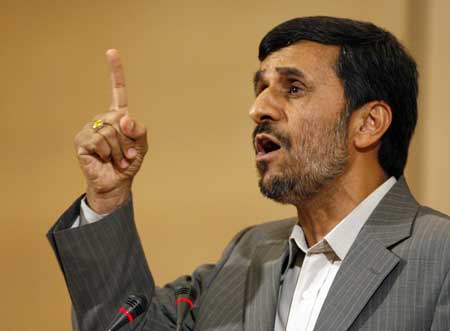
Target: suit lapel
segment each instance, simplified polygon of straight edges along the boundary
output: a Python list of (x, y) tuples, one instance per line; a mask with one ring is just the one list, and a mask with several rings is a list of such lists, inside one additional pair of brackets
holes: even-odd
[(418, 209), (418, 204), (411, 195), (402, 176), (394, 186), (383, 199), (370, 217), (358, 236), (344, 260), (328, 294), (319, 316), (315, 327), (315, 331), (342, 330), (348, 330), (376, 290), (399, 262), (399, 258), (391, 252), (388, 248), (409, 237), (413, 221)]
[(245, 298), (245, 310), (244, 331), (273, 331), (278, 298), (282, 264), (288, 252), (288, 240), (275, 240), (257, 246), (249, 268), (246, 287)]
[(195, 330), (204, 331), (212, 330), (217, 331), (242, 331), (242, 323), (244, 319), (244, 307), (245, 305), (244, 298), (246, 278), (248, 272), (250, 261), (247, 256), (243, 256), (238, 255), (228, 264), (221, 268), (219, 273), (210, 286), (204, 298), (201, 299), (197, 306), (198, 312), (198, 318), (195, 326)]
[(291, 219), (285, 221), (273, 223), (260, 233), (255, 232), (254, 237), (238, 247), (217, 274), (210, 286), (205, 296), (199, 304), (203, 308), (199, 309), (198, 318), (194, 329), (204, 331), (210, 330), (219, 331), (273, 331), (281, 270), (284, 259), (288, 251), (288, 238), (296, 219)]
[(386, 277), (399, 262), (399, 258), (390, 252), (382, 245), (377, 241), (367, 237), (363, 237), (364, 242), (360, 241), (352, 248), (341, 267), (328, 294), (316, 324), (315, 330), (319, 331), (332, 330), (347, 330), (361, 311), (375, 291)]

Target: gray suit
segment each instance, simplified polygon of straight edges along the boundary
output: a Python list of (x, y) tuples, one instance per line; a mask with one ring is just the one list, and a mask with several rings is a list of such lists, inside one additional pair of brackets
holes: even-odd
[[(69, 229), (79, 212), (80, 204), (78, 199), (63, 215), (49, 232), (48, 236), (63, 271), (73, 303), (75, 328), (82, 330), (105, 330), (117, 310), (119, 304), (130, 294), (143, 294), (152, 299), (149, 311), (123, 330), (152, 330), (156, 331), (175, 330), (175, 315), (173, 285), (180, 283), (191, 283), (200, 295), (195, 308), (186, 320), (185, 330), (216, 331), (273, 331), (281, 271), (287, 252), (287, 240), (297, 219), (291, 219), (254, 226), (240, 232), (226, 248), (220, 260), (214, 265), (202, 265), (190, 276), (185, 276), (162, 288), (156, 288), (146, 262), (134, 223), (131, 202), (99, 222), (73, 229)], [(402, 177), (381, 201), (361, 231), (342, 264), (323, 306), (315, 327), (316, 331), (345, 330), (386, 330), (399, 331), (450, 330), (450, 222), (447, 216), (418, 204), (411, 195)]]

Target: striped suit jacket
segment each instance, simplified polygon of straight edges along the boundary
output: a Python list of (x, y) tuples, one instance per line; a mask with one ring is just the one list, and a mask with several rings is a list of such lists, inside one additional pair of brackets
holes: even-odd
[[(235, 236), (216, 264), (199, 266), (190, 276), (184, 276), (161, 288), (155, 286), (145, 258), (133, 219), (132, 202), (128, 203), (101, 221), (73, 229), (69, 229), (81, 208), (78, 199), (62, 216), (50, 230), (48, 236), (64, 275), (73, 305), (73, 330), (106, 330), (119, 305), (130, 294), (145, 294), (151, 301), (148, 311), (122, 330), (167, 331), (175, 329), (174, 285), (186, 283), (193, 285), (199, 294), (195, 307), (185, 321), (185, 330), (209, 331), (273, 331), (282, 266), (288, 251), (288, 238), (296, 219), (291, 219), (267, 223), (245, 229)], [(342, 264), (324, 303), (314, 330), (321, 331), (339, 330), (450, 331), (450, 222), (447, 216), (417, 203), (410, 193), (404, 179), (400, 178), (376, 208), (361, 231)]]

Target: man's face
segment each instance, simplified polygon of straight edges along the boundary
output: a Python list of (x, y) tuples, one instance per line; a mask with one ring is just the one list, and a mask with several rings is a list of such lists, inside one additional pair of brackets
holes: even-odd
[(255, 75), (255, 85), (256, 99), (250, 111), (250, 115), (257, 125), (253, 134), (257, 167), (260, 177), (259, 184), (261, 192), (268, 197), (282, 203), (299, 204), (312, 196), (343, 173), (348, 159), (348, 149), (346, 136), (347, 124), (346, 106), (343, 87), (334, 70), (340, 48), (307, 41), (302, 41), (273, 53), (262, 62), (259, 70)]

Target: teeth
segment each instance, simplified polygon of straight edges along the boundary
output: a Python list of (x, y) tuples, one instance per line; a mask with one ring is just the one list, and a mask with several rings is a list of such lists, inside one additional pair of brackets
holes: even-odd
[(280, 149), (280, 146), (276, 143), (267, 137), (258, 137), (256, 141), (256, 151), (258, 155), (262, 155), (267, 154), (276, 150)]
[(256, 147), (257, 153), (258, 155), (265, 154), (265, 150), (263, 146), (263, 143), (261, 141), (257, 141)]

